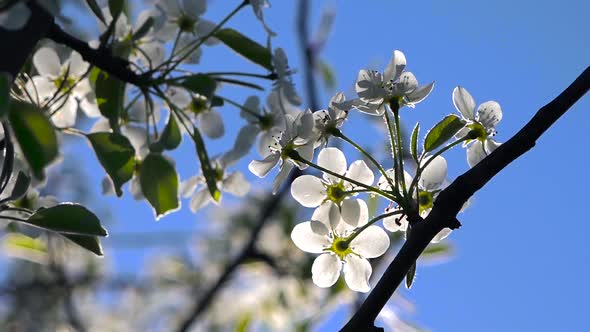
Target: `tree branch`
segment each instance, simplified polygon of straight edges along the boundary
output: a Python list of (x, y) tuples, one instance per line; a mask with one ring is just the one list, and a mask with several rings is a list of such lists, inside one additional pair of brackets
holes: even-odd
[(380, 280), (356, 313), (340, 331), (344, 332), (363, 331), (384, 331), (374, 326), (374, 321), (381, 310), (393, 294), (406, 275), (410, 267), (418, 258), (435, 235), (446, 227), (453, 229), (459, 226), (456, 217), (464, 203), (505, 167), (535, 146), (537, 139), (544, 133), (584, 95), (590, 88), (590, 67), (588, 67), (571, 85), (552, 101), (540, 109), (535, 115), (518, 133), (475, 166), (456, 179), (445, 189), (438, 196), (433, 209), (424, 221), (418, 221), (414, 226), (407, 240)]

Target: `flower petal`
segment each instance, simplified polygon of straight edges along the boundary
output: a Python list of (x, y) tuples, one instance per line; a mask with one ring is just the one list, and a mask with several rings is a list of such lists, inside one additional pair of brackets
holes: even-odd
[(406, 66), (407, 62), (404, 53), (398, 50), (394, 50), (392, 57), (384, 72), (383, 77), (383, 81), (387, 82), (391, 80), (395, 81), (399, 78)]
[(280, 159), (280, 154), (276, 153), (272, 153), (262, 160), (253, 160), (248, 166), (248, 168), (252, 173), (261, 178), (266, 176), (270, 171), (272, 169), (276, 166)]
[(89, 64), (83, 60), (82, 56), (77, 52), (73, 51), (68, 61), (69, 67), (69, 75), (71, 75), (77, 78), (81, 77), (87, 70), (89, 66)]
[(372, 268), (370, 264), (366, 259), (359, 257), (355, 255), (347, 255), (345, 259), (346, 260), (343, 269), (345, 280), (349, 288), (354, 291), (365, 293), (370, 291), (369, 280), (372, 272)]
[(306, 207), (315, 207), (319, 206), (326, 197), (326, 190), (325, 186), (320, 179), (314, 176), (310, 175), (303, 175), (296, 178), (293, 182), (291, 186), (291, 193), (294, 198), (302, 205)]
[[(337, 148), (331, 147), (322, 149), (319, 153), (318, 158), (318, 165), (340, 175), (344, 175), (346, 171), (347, 163), (345, 156), (343, 152)], [(338, 182), (341, 180), (337, 177), (326, 173), (324, 173), (324, 178), (333, 182)]]
[(443, 240), (449, 236), (451, 234), (452, 230), (449, 228), (445, 228), (439, 232), (431, 241), (431, 243), (437, 243)]
[(385, 231), (379, 226), (369, 226), (351, 241), (350, 246), (353, 252), (365, 258), (374, 258), (383, 255), (389, 247), (390, 243), (389, 237)]
[(403, 72), (396, 83), (395, 82), (390, 93), (395, 96), (404, 96), (409, 93), (415, 90), (418, 86), (418, 82), (415, 76), (412, 72)]
[(250, 188), (250, 183), (245, 179), (244, 175), (240, 172), (234, 172), (227, 176), (222, 182), (222, 187), (223, 191), (227, 192), (235, 196), (241, 197), (247, 194)]
[(340, 259), (335, 255), (330, 253), (326, 253), (317, 257), (314, 261), (312, 267), (312, 279), (314, 283), (319, 287), (324, 288), (330, 287), (335, 284), (339, 277), (342, 266)]
[(340, 220), (340, 212), (337, 206), (331, 201), (327, 201), (322, 203), (319, 207), (315, 209), (312, 215), (311, 220), (321, 222), (327, 227), (332, 227), (332, 225), (336, 225)]
[(380, 72), (370, 70), (360, 70), (358, 74), (356, 83), (355, 88), (357, 95), (362, 99), (367, 100), (383, 98), (385, 94), (385, 92), (382, 87), (383, 82), (383, 78)]
[(487, 129), (493, 128), (501, 121), (503, 114), (500, 106), (497, 102), (493, 101), (488, 101), (483, 103), (478, 107), (477, 112), (477, 120)]
[(477, 140), (472, 144), (467, 147), (467, 160), (469, 167), (473, 167), (487, 156), (487, 154), (481, 141)]
[(409, 93), (406, 97), (409, 104), (412, 105), (416, 104), (424, 100), (432, 91), (434, 87), (434, 82), (432, 82), (426, 85), (419, 86), (413, 91)]
[[(363, 160), (357, 160), (351, 164), (346, 174), (346, 177), (350, 178), (366, 185), (371, 186), (374, 181), (374, 175), (370, 168), (366, 164)], [(355, 187), (356, 185), (351, 184), (352, 187)]]
[(366, 203), (360, 199), (353, 198), (349, 199), (345, 199), (341, 204), (341, 212), (343, 221), (348, 225), (349, 230), (365, 225), (368, 221), (368, 208)]
[(431, 156), (424, 159), (423, 164), (430, 161), (427, 167), (423, 170), (419, 181), (422, 188), (427, 191), (433, 191), (439, 189), (442, 184), (446, 178), (447, 174), (447, 163), (445, 159), (441, 156), (437, 156), (433, 160)]
[(210, 193), (209, 193), (207, 188), (203, 188), (199, 190), (192, 196), (192, 197), (189, 205), (192, 212), (194, 213), (205, 206), (210, 203), (212, 199)]
[(453, 91), (452, 97), (455, 108), (460, 112), (464, 119), (473, 120), (474, 118), (475, 102), (473, 98), (467, 90), (461, 86), (457, 86)]
[(303, 251), (311, 253), (323, 253), (325, 248), (329, 248), (331, 246), (328, 228), (321, 222), (312, 220), (298, 224), (294, 227), (291, 233), (291, 239), (297, 247)]
[(210, 110), (200, 114), (198, 117), (199, 124), (199, 128), (203, 131), (206, 136), (214, 139), (222, 137), (224, 134), (224, 125), (223, 120), (218, 111)]
[[(391, 232), (395, 232), (400, 231), (404, 232), (407, 230), (408, 222), (406, 215), (403, 215), (400, 219), (400, 215), (392, 215), (394, 216), (387, 217), (383, 219), (383, 224), (385, 228), (386, 229)], [(385, 213), (394, 212), (392, 211), (387, 209), (386, 208)]]
[(203, 183), (204, 179), (202, 176), (193, 176), (188, 179), (180, 184), (180, 192), (182, 197), (184, 198), (188, 198), (196, 189), (199, 184)]
[(294, 164), (290, 162), (284, 162), (282, 166), (273, 183), (272, 189), (272, 193), (275, 194), (279, 191), (278, 190), (283, 183), (287, 178), (294, 167)]
[(42, 47), (34, 54), (33, 58), (33, 62), (36, 68), (40, 75), (51, 78), (55, 78), (59, 76), (61, 68), (61, 63), (57, 53), (53, 48), (47, 47)]

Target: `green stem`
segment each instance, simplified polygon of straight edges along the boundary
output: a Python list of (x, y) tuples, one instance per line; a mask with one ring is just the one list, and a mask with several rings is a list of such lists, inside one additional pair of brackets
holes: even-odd
[(353, 146), (373, 163), (388, 182), (392, 189), (392, 191), (395, 196), (399, 196), (399, 192), (396, 187), (393, 183), (392, 180), (387, 174), (385, 170), (379, 162), (378, 162), (367, 152), (359, 145), (351, 139), (344, 135), (340, 129), (334, 128), (332, 134), (336, 137), (340, 138)]
[(350, 244), (355, 237), (356, 237), (363, 231), (367, 228), (375, 223), (380, 220), (391, 216), (402, 214), (404, 214), (403, 210), (399, 210), (387, 213), (386, 213), (373, 218), (369, 222), (358, 229), (345, 241), (349, 244)]
[(289, 158), (293, 159), (293, 160), (301, 162), (309, 166), (317, 169), (323, 172), (334, 176), (351, 183), (375, 193), (381, 195), (381, 196), (390, 200), (395, 201), (397, 198), (388, 193), (384, 191), (379, 189), (362, 183), (327, 169), (310, 161), (308, 161), (301, 157), (297, 151), (293, 150), (289, 154)]
[(215, 96), (230, 104), (244, 111), (260, 120), (262, 120), (263, 116), (250, 109), (245, 107), (234, 101), (225, 97), (219, 96)]
[(401, 138), (401, 128), (399, 118), (399, 105), (395, 104), (393, 111), (394, 115), (394, 121), (396, 133), (397, 145), (399, 154), (398, 161), (400, 170), (402, 187), (405, 196), (407, 196), (407, 188), (405, 182), (403, 162), (403, 146)]
[(214, 76), (241, 76), (257, 78), (270, 80), (274, 80), (276, 75), (277, 74), (259, 74), (240, 72), (210, 72), (206, 73), (202, 73), (205, 75)]
[(398, 188), (401, 187), (400, 182), (405, 187), (405, 179), (403, 171), (403, 166), (400, 166), (402, 157), (399, 154), (397, 148), (397, 143), (396, 136), (392, 122), (390, 118), (387, 109), (384, 114), (384, 115), (388, 129), (390, 139), (390, 143), (392, 152), (392, 157), (394, 160), (395, 181)]

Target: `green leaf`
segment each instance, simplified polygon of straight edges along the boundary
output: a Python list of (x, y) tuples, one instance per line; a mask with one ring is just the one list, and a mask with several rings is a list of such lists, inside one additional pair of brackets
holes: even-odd
[(0, 117), (4, 116), (9, 107), (10, 101), (10, 91), (12, 82), (12, 78), (10, 74), (5, 72), (0, 72)]
[(125, 4), (125, 0), (109, 0), (109, 4), (108, 2), (110, 12), (113, 19), (115, 19), (120, 15), (124, 8)]
[(103, 71), (102, 71), (97, 75), (95, 84), (97, 89), (95, 89), (97, 101), (101, 114), (107, 118), (111, 127), (115, 132), (119, 132), (119, 119), (122, 108), (123, 109), (125, 93), (125, 83)]
[(215, 96), (213, 96), (211, 102), (211, 107), (220, 107), (224, 105), (224, 101), (221, 97)]
[(86, 0), (86, 2), (92, 11), (101, 22), (106, 25), (106, 21), (103, 14), (101, 9), (99, 5), (97, 4), (96, 0)]
[(219, 30), (215, 34), (216, 37), (227, 46), (249, 60), (271, 71), (273, 70), (272, 64), (271, 60), (272, 56), (269, 50), (258, 43), (252, 40), (233, 29), (229, 28)]
[(238, 321), (235, 328), (235, 332), (246, 332), (250, 330), (249, 328), (250, 326), (252, 316), (249, 314), (244, 314)]
[(217, 85), (214, 79), (207, 75), (201, 74), (196, 74), (188, 77), (183, 80), (181, 85), (192, 92), (199, 94), (207, 98), (207, 99), (211, 99), (216, 89)]
[(446, 259), (450, 257), (453, 253), (453, 247), (449, 243), (445, 243), (441, 242), (442, 243), (433, 243), (429, 244), (427, 248), (423, 252), (420, 257), (420, 261), (438, 261)]
[(410, 289), (413, 283), (415, 278), (416, 268), (416, 263), (414, 263), (410, 268), (406, 276), (406, 288), (409, 289)]
[(173, 150), (177, 148), (181, 143), (182, 135), (179, 127), (177, 121), (172, 113), (170, 113), (168, 121), (158, 141), (154, 143), (150, 146), (150, 150), (154, 152), (162, 152), (164, 149), (169, 150)]
[(219, 201), (221, 198), (221, 193), (217, 187), (217, 173), (211, 166), (207, 151), (201, 135), (199, 131), (196, 127), (193, 127), (193, 133), (192, 137), (195, 143), (196, 150), (198, 157), (200, 161), (202, 173), (205, 178), (208, 189), (211, 196), (215, 201)]
[(140, 183), (143, 194), (153, 207), (156, 215), (156, 220), (165, 214), (178, 208), (179, 204), (178, 190), (179, 182), (177, 173), (173, 165), (165, 158), (160, 154), (154, 153), (150, 153), (144, 160), (141, 165), (139, 174)]
[(44, 168), (52, 162), (58, 156), (58, 146), (56, 134), (52, 125), (47, 117), (34, 105), (21, 102), (15, 102), (11, 104), (9, 118), (17, 140), (34, 176), (40, 180), (44, 179)]
[(100, 132), (96, 133), (88, 134), (87, 137), (91, 144), (101, 164), (112, 181), (114, 185), (117, 196), (121, 197), (122, 193), (121, 186), (132, 178), (135, 166), (135, 151), (129, 140), (125, 136), (114, 133)]
[(145, 36), (153, 26), (155, 21), (153, 17), (149, 17), (149, 18), (145, 20), (143, 24), (139, 27), (133, 35), (132, 38), (134, 40), (138, 40)]
[(103, 256), (102, 248), (98, 237), (94, 236), (89, 236), (70, 234), (65, 234), (61, 233), (61, 235), (83, 248), (88, 250), (94, 253), (99, 256)]
[(416, 123), (411, 135), (411, 144), (410, 148), (412, 157), (417, 164), (418, 162), (418, 158), (417, 145), (420, 127), (420, 123)]
[(327, 88), (331, 90), (335, 88), (336, 86), (336, 78), (335, 73), (333, 69), (327, 62), (323, 61), (320, 60), (318, 63), (320, 72), (326, 87)]
[(3, 248), (4, 253), (10, 256), (15, 257), (37, 263), (45, 263), (47, 260), (47, 246), (43, 241), (37, 238), (33, 238), (23, 234), (17, 233), (8, 233), (3, 238)]
[(461, 129), (464, 127), (464, 122), (457, 116), (452, 114), (447, 116), (433, 127), (427, 134), (424, 143), (424, 151), (429, 152), (437, 148), (442, 145), (451, 138)]
[(80, 205), (72, 203), (64, 203), (48, 208), (39, 208), (36, 212), (23, 222), (34, 226), (48, 230), (66, 234), (70, 234), (98, 236), (107, 236), (107, 231), (101, 225), (99, 220), (94, 214), (84, 207)]

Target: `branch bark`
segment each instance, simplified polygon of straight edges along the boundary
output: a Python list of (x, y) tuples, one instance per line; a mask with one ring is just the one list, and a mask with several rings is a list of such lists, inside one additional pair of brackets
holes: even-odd
[(382, 277), (356, 313), (340, 331), (344, 332), (363, 331), (383, 331), (383, 329), (374, 326), (374, 322), (381, 310), (403, 280), (409, 269), (437, 233), (447, 227), (452, 229), (458, 226), (456, 217), (465, 202), (497, 174), (512, 162), (535, 146), (537, 140), (590, 89), (590, 67), (587, 67), (572, 84), (553, 100), (541, 108), (525, 126), (509, 140), (475, 166), (456, 179), (444, 190), (440, 193), (431, 212), (425, 220), (416, 223), (410, 235), (398, 254), (389, 266)]

